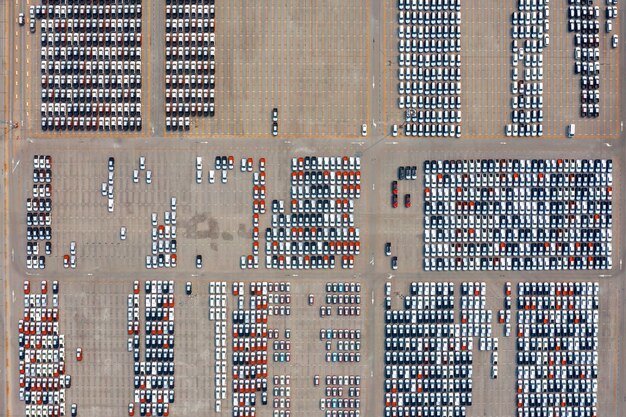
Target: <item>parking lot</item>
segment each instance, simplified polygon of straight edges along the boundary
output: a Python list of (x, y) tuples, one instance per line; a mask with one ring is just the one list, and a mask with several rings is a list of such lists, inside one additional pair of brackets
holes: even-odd
[[(428, 161), (424, 163), (424, 229), (424, 254), (426, 258), (424, 265), (426, 271), (488, 269), (509, 270), (612, 269), (613, 160), (502, 160)], [(452, 259), (446, 259), (448, 252)]]
[[(307, 410), (312, 413), (320, 413), (320, 399), (332, 398), (332, 387), (343, 388), (345, 398), (350, 387), (331, 382), (333, 375), (360, 376), (361, 413), (383, 412), (385, 388), (376, 382), (377, 375), (383, 376), (383, 367), (372, 367), (383, 355), (383, 350), (372, 345), (383, 332), (383, 317), (374, 311), (384, 312), (385, 294), (389, 294), (393, 310), (403, 310), (412, 280), (407, 275), (386, 282), (394, 284), (390, 289), (361, 286), (363, 312), (361, 317), (344, 318), (337, 316), (335, 304), (331, 316), (320, 317), (319, 310), (323, 305), (326, 292), (324, 279), (303, 279), (296, 284), (290, 280), (290, 315), (269, 315), (268, 332), (277, 334), (278, 338), (268, 337), (268, 407), (260, 406), (262, 390), (257, 393), (257, 412), (261, 415), (274, 415), (274, 410)], [(124, 287), (109, 279), (101, 278), (96, 285), (91, 278), (79, 279), (68, 278), (60, 287), (60, 327), (66, 338), (66, 374), (71, 375), (72, 385), (66, 392), (67, 403), (77, 403), (80, 415), (98, 415), (103, 412), (125, 413), (133, 397), (132, 353), (126, 350), (128, 336), (125, 326), (126, 295), (133, 292), (131, 279)], [(217, 415), (213, 396), (215, 372), (213, 347), (216, 334), (210, 321), (206, 320), (209, 281), (202, 278), (190, 278), (194, 288), (190, 297), (185, 293), (184, 282), (176, 287), (175, 401), (169, 408), (174, 415), (201, 409), (205, 415)], [(517, 337), (503, 337), (501, 325), (495, 323), (494, 314), (493, 335), (498, 341), (499, 371), (497, 379), (492, 378), (492, 352), (483, 350), (477, 337), (469, 351), (473, 352), (471, 406), (466, 407), (467, 413), (485, 412), (489, 415), (513, 415), (515, 392), (509, 387), (516, 382), (513, 358)], [(600, 295), (598, 350), (598, 389), (600, 394), (609, 390), (615, 380), (610, 363), (616, 359), (608, 352), (614, 347), (610, 336), (616, 331), (609, 312), (615, 308), (619, 297), (600, 283)], [(360, 342), (361, 363), (326, 363), (326, 340), (321, 340), (321, 329), (361, 329), (360, 339), (347, 339)], [(497, 278), (487, 284), (485, 295), (486, 307), (493, 311), (502, 305), (504, 282)], [(273, 362), (275, 340), (289, 341), (290, 362)], [(462, 289), (461, 280), (453, 280), (456, 300), (453, 317), (457, 324)], [(281, 405), (280, 399), (285, 397), (274, 390), (275, 385), (290, 388), (291, 406)], [(230, 283), (227, 293), (227, 312), (237, 308), (237, 297), (233, 297)], [(228, 348), (227, 365), (227, 386), (231, 387), (232, 353)], [(232, 393), (229, 389), (221, 410), (230, 414)], [(32, 292), (39, 292), (39, 281), (31, 279)], [(609, 409), (605, 400), (598, 403), (599, 413)], [(84, 359), (76, 361), (74, 353), (79, 346)], [(326, 394), (326, 376), (330, 376), (330, 394)], [(249, 300), (249, 280), (245, 285), (245, 299)], [(102, 390), (104, 385), (115, 384), (115, 389)], [(228, 318), (227, 325), (229, 340), (232, 324)], [(376, 298), (375, 306), (370, 303), (370, 293)], [(497, 400), (490, 399), (493, 392), (498, 392)], [(313, 305), (309, 304), (310, 295), (314, 296)], [(377, 326), (368, 328), (365, 323), (372, 323)], [(280, 400), (274, 409), (274, 397)], [(143, 280), (140, 295), (143, 301)], [(275, 375), (280, 382), (274, 385)], [(300, 372), (292, 372), (295, 365)], [(513, 295), (518, 293), (513, 286)]]
[[(81, 345), (86, 359), (80, 363), (67, 363), (75, 387), (67, 392), (68, 403), (77, 403), (82, 415), (95, 415), (106, 406), (125, 411), (132, 398), (132, 353), (126, 352), (125, 298), (132, 290), (132, 281), (156, 276), (185, 278), (176, 282), (176, 400), (171, 409), (173, 414), (188, 410), (214, 410), (213, 367), (193, 366), (198, 357), (214, 361), (214, 346), (205, 342), (214, 338), (213, 323), (207, 319), (204, 324), (196, 318), (207, 317), (208, 281), (225, 279), (228, 283), (227, 328), (231, 329), (230, 313), (238, 299), (232, 297), (230, 282), (243, 280), (247, 291), (249, 282), (256, 280), (291, 282), (290, 316), (271, 316), (267, 328), (278, 330), (279, 339), (268, 339), (268, 375), (291, 375), (291, 409), (320, 410), (320, 399), (333, 398), (332, 384), (328, 396), (325, 392), (324, 375), (362, 375), (360, 413), (383, 413), (384, 389), (372, 382), (383, 378), (383, 367), (377, 366), (384, 326), (384, 281), (393, 282), (392, 308), (400, 308), (404, 300), (398, 296), (414, 279), (410, 271), (422, 269), (421, 247), (423, 228), (421, 173), (414, 181), (399, 181), (400, 192), (415, 195), (412, 208), (389, 206), (389, 182), (396, 177), (398, 163), (423, 167), (423, 158), (410, 159), (403, 148), (382, 143), (388, 150), (381, 159), (376, 152), (361, 154), (363, 197), (355, 202), (355, 222), (361, 225), (362, 252), (349, 272), (336, 269), (332, 276), (325, 271), (268, 271), (262, 262), (254, 273), (240, 270), (239, 256), (250, 253), (252, 241), (253, 172), (242, 172), (235, 163), (224, 185), (216, 173), (213, 185), (207, 181), (216, 156), (234, 154), (234, 162), (243, 157), (266, 158), (268, 204), (274, 197), (289, 200), (292, 156), (318, 154), (314, 145), (306, 146), (303, 154), (287, 148), (277, 153), (265, 147), (251, 152), (232, 147), (224, 153), (221, 146), (172, 145), (165, 138), (159, 148), (148, 150), (139, 146), (132, 152), (118, 153), (95, 144), (82, 145), (91, 150), (80, 163), (74, 162), (61, 145), (37, 143), (36, 148), (53, 160), (52, 256), (46, 256), (46, 269), (29, 272), (32, 282), (39, 277), (62, 277), (61, 324), (71, 350)], [(502, 308), (503, 272), (485, 272), (490, 278), (485, 301), (492, 312), (493, 335), (499, 338), (500, 366), (497, 383), (490, 378), (490, 353), (476, 352), (472, 404), (467, 413), (491, 409), (485, 394), (494, 390), (502, 394), (495, 415), (507, 415), (514, 402), (514, 392), (505, 388), (515, 382), (513, 361), (515, 335), (503, 337), (503, 328), (495, 323), (497, 310)], [(151, 254), (151, 212), (171, 211), (171, 196), (177, 196), (178, 267), (145, 270), (145, 256)], [(605, 353), (616, 325), (611, 319), (619, 292), (609, 290), (620, 283), (609, 278), (601, 288), (599, 352), (599, 393), (618, 381), (606, 371), (616, 359)], [(337, 280), (334, 276), (357, 277), (362, 286), (360, 316), (339, 316), (337, 306), (331, 303), (331, 316), (320, 317), (326, 294), (324, 283)], [(325, 342), (320, 339), (320, 329), (361, 329), (360, 364), (327, 364)], [(14, 178), (20, 207), (32, 188), (32, 154), (26, 147)], [(110, 375), (125, 383), (103, 396), (96, 395), (101, 386), (96, 371), (104, 368), (117, 354), (129, 363)], [(107, 198), (100, 194), (100, 184), (107, 181), (109, 155), (115, 157), (114, 196), (114, 213), (107, 212)], [(289, 363), (273, 362), (273, 340), (286, 341), (284, 329), (292, 329), (290, 349), (276, 351), (291, 354)], [(207, 221), (190, 221), (214, 210), (230, 213), (216, 225), (217, 235), (210, 233)], [(77, 268), (64, 269), (62, 255), (70, 251), (69, 242), (76, 241)], [(383, 250), (383, 243), (392, 242), (392, 254), (398, 257), (398, 270), (393, 272)], [(25, 239), (15, 249), (16, 266), (24, 273)], [(196, 155), (203, 157), (202, 184), (195, 183)], [(594, 154), (603, 159), (610, 151), (606, 148), (581, 150), (580, 155)], [(443, 271), (440, 279), (451, 281), (459, 288), (462, 279)], [(140, 156), (145, 156), (145, 170), (140, 172), (137, 184), (133, 182), (133, 171), (140, 168)], [(423, 157), (438, 159), (447, 154), (435, 147)], [(114, 339), (94, 339), (91, 329), (100, 329)], [(273, 396), (268, 396), (268, 408), (257, 406), (260, 416), (273, 409)], [(351, 155), (348, 147), (337, 147), (329, 155)], [(191, 298), (183, 293), (186, 279), (194, 284)], [(270, 224), (270, 212), (260, 217), (261, 231)], [(557, 144), (546, 150), (548, 157), (558, 155), (561, 150)], [(203, 269), (195, 268), (195, 254), (203, 254)], [(231, 391), (222, 405), (223, 412), (230, 412)], [(311, 390), (314, 375), (321, 375), (319, 389)], [(515, 286), (519, 272), (509, 272), (507, 276)], [(291, 367), (303, 364), (305, 371), (294, 375)], [(120, 240), (120, 226), (127, 227), (127, 240)], [(339, 352), (338, 340), (331, 340), (331, 352)], [(196, 385), (207, 394), (198, 402)], [(620, 241), (616, 242), (615, 259), (620, 259)], [(146, 171), (152, 171), (152, 184), (146, 184)], [(314, 296), (314, 306), (308, 306), (309, 294)], [(24, 225), (22, 208), (17, 223)], [(82, 377), (87, 381), (84, 386), (75, 384)], [(611, 405), (600, 400), (600, 410)], [(97, 317), (112, 317), (105, 324)], [(95, 352), (98, 358), (96, 363), (89, 362)], [(533, 276), (550, 277), (538, 271)], [(613, 197), (621, 202), (621, 192)], [(273, 391), (273, 379), (267, 388)], [(500, 158), (504, 151), (492, 155)]]
[[(149, 126), (150, 102), (146, 100), (151, 90), (148, 64), (149, 60), (145, 46), (150, 44), (151, 4), (133, 4), (134, 10), (129, 9), (130, 4), (119, 3), (119, 14), (115, 3), (111, 9), (102, 9), (102, 17), (106, 14), (116, 25), (118, 21), (121, 28), (101, 27), (87, 30), (86, 25), (93, 23), (87, 17), (86, 8), (79, 20), (80, 8), (74, 13), (73, 5), (57, 5), (49, 10), (41, 4), (39, 10), (32, 6), (32, 19), (28, 3), (18, 10), (24, 13), (27, 23), (23, 26), (16, 26), (21, 61), (24, 71), (20, 84), (24, 89), (23, 111), (26, 116), (21, 124), (34, 136), (63, 134), (70, 135), (79, 132), (105, 132), (109, 135), (140, 135), (144, 126)], [(106, 53), (114, 64), (108, 68), (94, 67), (92, 71), (87, 70), (89, 65), (96, 62), (101, 52), (103, 61)], [(96, 37), (89, 42), (87, 33), (93, 33)], [(67, 64), (67, 69), (62, 71), (61, 62)], [(101, 12), (96, 5), (94, 17)], [(30, 20), (36, 23), (30, 30)], [(52, 66), (41, 69), (43, 63)], [(42, 101), (42, 93), (46, 94), (46, 99)]]
[[(150, 265), (158, 263), (153, 247), (157, 247), (159, 254), (176, 254), (176, 271), (202, 272), (196, 265), (196, 255), (202, 255), (204, 267), (226, 269), (240, 266), (239, 257), (252, 255), (255, 232), (260, 235), (255, 256), (262, 269), (266, 267), (266, 255), (275, 255), (278, 268), (278, 255), (285, 256), (286, 252), (266, 250), (266, 228), (272, 228), (272, 200), (279, 199), (291, 212), (292, 172), (292, 157), (288, 151), (273, 155), (267, 148), (259, 148), (252, 152), (239, 153), (233, 148), (233, 155), (216, 155), (200, 144), (194, 157), (183, 151), (165, 152), (138, 148), (135, 152), (86, 157), (78, 161), (68, 158), (65, 152), (51, 152), (55, 147), (49, 147), (53, 170), (50, 225), (44, 227), (50, 227), (51, 252), (45, 255), (43, 238), (39, 244), (40, 255), (46, 257), (46, 270), (59, 271), (69, 267), (78, 273), (93, 272), (104, 269), (112, 271), (138, 267), (146, 268), (146, 256), (151, 255)], [(253, 218), (254, 202), (260, 201), (254, 194), (254, 176), (260, 172), (241, 172), (240, 161), (252, 157), (254, 167), (258, 168), (260, 158), (265, 158), (266, 190), (266, 214), (258, 214), (257, 226)], [(23, 205), (33, 194), (33, 157), (25, 153), (15, 172), (21, 174), (15, 185)], [(355, 227), (350, 238), (346, 222), (346, 238), (334, 238), (346, 242), (346, 248), (335, 252), (336, 268), (341, 268), (351, 255), (354, 266), (354, 248), (349, 256), (348, 241), (358, 244), (358, 237), (354, 240), (360, 224), (359, 199), (354, 199), (350, 216)], [(161, 251), (161, 226), (165, 226), (169, 244), (176, 240), (176, 251)], [(221, 170), (215, 168), (215, 156), (222, 158), (233, 157), (233, 169)], [(202, 161), (201, 180), (198, 184), (196, 156)], [(348, 181), (349, 161), (356, 158), (346, 156), (346, 185)], [(305, 257), (300, 255), (299, 268), (305, 269)], [(24, 245), (40, 241), (23, 237)], [(113, 158), (114, 168), (109, 168), (109, 157)], [(176, 198), (176, 208), (171, 207), (172, 198)], [(290, 269), (293, 255), (287, 255)], [(366, 176), (367, 167), (359, 167)], [(226, 173), (226, 184), (222, 178), (222, 171)], [(213, 174), (214, 184), (208, 179)], [(141, 170), (141, 157), (145, 166)], [(340, 156), (344, 150), (337, 148)], [(153, 212), (158, 219), (153, 222)]]
[[(518, 364), (517, 368), (518, 382), (517, 395), (518, 409), (523, 416), (531, 415), (535, 412), (556, 406), (565, 408), (565, 412), (583, 415), (592, 415), (597, 412), (598, 396), (598, 366), (599, 360), (597, 355), (599, 327), (599, 284), (590, 282), (574, 283), (540, 283), (533, 282), (520, 284), (518, 288), (518, 307), (520, 311), (518, 315)], [(566, 306), (568, 311), (559, 311)]]
[[(498, 3), (498, 7), (482, 2), (461, 2), (461, 56), (462, 138), (500, 138), (505, 136), (505, 125), (513, 123), (511, 101), (513, 96), (511, 86), (512, 56), (512, 13), (518, 10), (518, 0), (508, 0)], [(620, 75), (619, 50), (611, 48), (611, 36), (617, 32), (606, 33), (605, 28), (606, 17), (604, 4), (600, 5), (599, 31), (600, 74), (600, 112), (597, 118), (581, 118), (580, 75), (575, 73), (574, 32), (568, 32), (568, 16), (567, 5), (550, 4), (549, 30), (550, 44), (543, 50), (544, 88), (543, 138), (565, 138), (568, 124), (576, 124), (576, 138), (617, 138), (621, 130), (619, 114), (618, 80)], [(384, 19), (385, 23), (384, 110), (389, 130), (384, 133), (391, 136), (392, 125), (405, 125), (405, 109), (398, 109), (398, 40), (398, 4), (386, 3)], [(616, 28), (621, 27), (620, 18), (613, 19)]]
[[(1, 222), (4, 285), (0, 287), (5, 310), (0, 326), (7, 348), (0, 353), (0, 415), (25, 415), (25, 401), (20, 399), (21, 367), (51, 363), (54, 374), (56, 348), (34, 352), (20, 349), (24, 332), (46, 333), (50, 327), (64, 336), (65, 370), (72, 386), (54, 392), (52, 407), (63, 404), (70, 416), (73, 403), (79, 416), (141, 415), (142, 405), (167, 394), (168, 415), (294, 417), (304, 413), (326, 417), (417, 415), (418, 399), (426, 398), (425, 387), (434, 388), (426, 414), (493, 417), (531, 415), (547, 403), (589, 415), (620, 416), (626, 405), (622, 189), (624, 142), (607, 141), (619, 133), (618, 77), (609, 70), (621, 59), (618, 51), (601, 43), (600, 117), (573, 120), (580, 111), (580, 75), (574, 74), (573, 32), (567, 32), (566, 10), (551, 3), (551, 44), (544, 51), (544, 137), (501, 139), (510, 120), (511, 15), (518, 1), (506, 0), (506, 7), (488, 7), (479, 2), (462, 2), (461, 47), (463, 141), (391, 138), (391, 124), (401, 124), (404, 114), (397, 112), (397, 3), (289, 5), (274, 0), (261, 6), (247, 3), (216, 4), (216, 116), (194, 119), (187, 133), (165, 131), (165, 36), (144, 39), (142, 95), (155, 98), (146, 102), (141, 140), (137, 133), (41, 133), (39, 118), (40, 28), (29, 34), (28, 6), (7, 4), (9, 35), (0, 55), (6, 56), (10, 76), (1, 120), (19, 122), (17, 127), (4, 126), (3, 165), (4, 222)], [(596, 270), (482, 270), (478, 254), (474, 270), (425, 271), (425, 161), (540, 160), (613, 160), (612, 267)], [(574, 335), (554, 337), (571, 351), (597, 353), (597, 368), (568, 376), (571, 385), (591, 395), (579, 397), (583, 411), (562, 385), (556, 393), (531, 393), (538, 382), (550, 387), (541, 364), (533, 378), (516, 355), (535, 352), (539, 337), (556, 329), (548, 320), (573, 320), (567, 331)], [(135, 387), (135, 362), (141, 375), (147, 356), (146, 323), (157, 335), (164, 322), (175, 322), (174, 388), (159, 388), (150, 394)], [(467, 367), (457, 377), (438, 377), (437, 363), (426, 379), (415, 376), (400, 382), (399, 359), (442, 351), (444, 343), (454, 342), (454, 354), (472, 351), (470, 390)], [(321, 265), (307, 239), (266, 239), (266, 229), (291, 215), (292, 228), (329, 228), (322, 240)], [(349, 208), (344, 218), (348, 239), (330, 239), (330, 226), (304, 225), (320, 214), (324, 224), (324, 199), (336, 205), (345, 189)], [(174, 304), (164, 317), (147, 307), (146, 282), (172, 281)], [(379, 30), (384, 30), (384, 111), (378, 112), (379, 100), (370, 101), (370, 77), (374, 76), (373, 92), (381, 91), (371, 38), (379, 45)], [(143, 1), (142, 33), (165, 26), (165, 12)], [(533, 289), (554, 284), (597, 286), (597, 304), (593, 297)], [(51, 319), (44, 307), (24, 307), (24, 280), (29, 280), (31, 296), (43, 293), (42, 280), (46, 280)], [(400, 341), (399, 324), (412, 331), (421, 317), (421, 329), (443, 330), (438, 336), (422, 335)], [(537, 306), (556, 297), (568, 297), (568, 314)], [(564, 373), (584, 364), (588, 356), (569, 359), (548, 369)], [(346, 241), (325, 268), (324, 242)], [(599, 140), (561, 140), (569, 123), (577, 123), (576, 139), (595, 135)], [(267, 267), (266, 243), (275, 242), (278, 268)], [(458, 383), (458, 392), (438, 396), (438, 381)], [(399, 390), (421, 386), (398, 411)], [(43, 239), (28, 239), (28, 226), (43, 222)], [(43, 198), (43, 209), (27, 211), (28, 198)], [(272, 109), (277, 108), (278, 138), (272, 138)], [(398, 180), (398, 167), (410, 167), (411, 179)], [(560, 65), (573, 76), (560, 77), (548, 67)], [(397, 180), (398, 204), (393, 206), (391, 181)], [(26, 11), (26, 26), (18, 27), (18, 12)], [(459, 335), (443, 337), (444, 324)], [(140, 337), (138, 351), (133, 350), (135, 328)], [(556, 359), (554, 340), (546, 351)], [(38, 389), (51, 381), (30, 381)], [(520, 282), (531, 286), (522, 296)], [(614, 33), (624, 25), (615, 18)], [(542, 186), (525, 186), (531, 194)], [(546, 102), (563, 99), (557, 107)]]
[[(344, 137), (359, 134), (361, 124), (369, 121), (368, 74), (368, 6), (359, 1), (352, 0), (347, 2), (329, 1), (322, 7), (302, 3), (288, 10), (280, 1), (272, 1), (261, 4), (239, 1), (216, 5), (215, 55), (216, 59), (215, 117), (193, 117), (188, 135), (196, 137), (237, 137), (256, 138), (271, 137), (271, 114), (273, 107), (279, 111), (278, 138), (315, 137)], [(249, 22), (265, 22), (261, 26)], [(275, 26), (285, 30), (276, 31)]]

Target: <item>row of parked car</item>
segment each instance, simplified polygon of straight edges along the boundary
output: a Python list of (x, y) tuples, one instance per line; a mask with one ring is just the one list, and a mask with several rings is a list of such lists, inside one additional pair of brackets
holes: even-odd
[[(246, 296), (245, 285), (241, 282), (233, 283), (233, 294), (238, 297), (238, 306), (233, 312), (232, 336), (233, 342), (233, 361), (237, 363), (233, 364), (233, 407), (232, 412), (234, 417), (256, 416), (257, 404), (257, 393), (260, 393), (260, 404), (267, 405), (268, 399), (267, 389), (268, 367), (268, 308), (270, 307), (267, 296), (274, 292), (281, 292), (281, 289), (287, 290), (287, 286), (280, 283), (271, 283), (272, 291), (268, 282), (255, 282), (249, 284), (249, 297)], [(287, 352), (274, 352), (274, 360), (284, 362), (288, 361), (291, 355)], [(243, 355), (248, 351), (251, 355)], [(248, 297), (249, 303), (245, 304)]]
[[(461, 328), (465, 325), (453, 324), (455, 284), (447, 282), (411, 282), (409, 295), (404, 296), (403, 309), (393, 311), (390, 306), (385, 313), (384, 415), (389, 417), (396, 416), (465, 416), (467, 408), (473, 404), (473, 344), (471, 336), (461, 337)], [(391, 306), (392, 286), (388, 282), (385, 286), (386, 305)], [(481, 297), (483, 286), (478, 283), (472, 283), (472, 296)], [(414, 348), (407, 346), (401, 347), (402, 342), (414, 343)], [(436, 302), (448, 299), (450, 303), (438, 304)], [(473, 289), (479, 290), (477, 295)]]
[[(574, 67), (575, 73), (581, 75), (580, 116), (584, 118), (588, 117), (595, 118), (599, 116), (599, 102), (600, 96), (599, 92), (600, 54), (599, 46), (587, 45), (579, 45), (580, 35), (599, 37), (600, 27), (599, 19), (600, 15), (600, 7), (591, 5), (572, 5), (568, 6), (568, 31), (576, 33), (576, 45), (574, 53), (575, 66)], [(609, 23), (607, 23), (607, 32), (608, 28)]]
[[(399, 96), (398, 107), (405, 110), (404, 136), (461, 137), (460, 112), (458, 118), (443, 120), (426, 120), (417, 116), (417, 111), (438, 112), (444, 109), (460, 109), (461, 79), (460, 73), (461, 59), (460, 27), (461, 23), (460, 3), (456, 0), (436, 2), (420, 1), (398, 1), (398, 49), (399, 53), (398, 66), (398, 90)], [(399, 129), (396, 124), (392, 128), (392, 136), (397, 136)]]
[(503, 332), (505, 337), (510, 337), (511, 333), (512, 324), (511, 315), (512, 317), (511, 310), (512, 304), (511, 300), (512, 294), (512, 286), (511, 282), (506, 282), (504, 286), (504, 302), (503, 309), (498, 310), (498, 323), (503, 326)]
[(190, 118), (198, 116), (214, 116), (215, 112), (215, 4), (191, 4), (184, 0), (172, 0), (166, 7), (166, 77), (165, 81), (166, 101), (166, 130), (171, 131), (185, 131), (190, 129)]
[[(227, 358), (226, 337), (226, 295), (227, 291), (226, 282), (220, 281), (218, 282), (210, 282), (208, 287), (209, 299), (209, 320), (214, 323), (216, 334), (214, 341), (215, 365), (215, 381), (214, 402), (216, 412), (221, 412), (222, 400), (226, 400), (226, 362)], [(233, 354), (235, 358), (239, 354)]]
[(41, 19), (41, 85), (42, 89), (41, 128), (45, 131), (85, 131), (140, 131), (142, 127), (141, 88), (142, 32), (141, 24), (142, 10), (141, 0), (132, 0), (106, 5), (76, 5), (54, 4), (34, 6), (35, 15), (31, 19)]
[[(291, 417), (291, 375), (287, 374), (281, 374), (273, 376), (272, 381), (274, 386), (272, 392), (273, 396), (272, 407), (272, 417)], [(266, 394), (264, 391), (262, 395)]]
[[(71, 388), (71, 376), (66, 373), (66, 352), (65, 335), (60, 333), (59, 324), (59, 296), (60, 286), (58, 281), (53, 281), (50, 286), (46, 280), (40, 282), (40, 292), (36, 293), (29, 280), (25, 280), (23, 286), (24, 304), (23, 317), (18, 321), (19, 391), (19, 399), (25, 403), (25, 417), (51, 417), (68, 415), (77, 416), (77, 405), (73, 404), (66, 409), (66, 389)], [(75, 356), (78, 361), (82, 360), (82, 349), (78, 348)]]
[(594, 256), (590, 255), (588, 256), (513, 257), (499, 256), (489, 257), (485, 256), (477, 257), (433, 257), (424, 259), (424, 270), (429, 271), (522, 271), (549, 270), (585, 270), (589, 269), (600, 270), (612, 269), (613, 265), (611, 256)]
[(550, 27), (550, 9), (548, 1), (540, 0), (533, 2), (529, 8), (526, 1), (518, 0), (518, 10), (512, 13), (512, 60), (511, 91), (513, 95), (511, 104), (512, 110), (512, 123), (505, 125), (505, 136), (539, 137), (543, 136), (543, 50), (550, 45), (549, 31)]
[(597, 416), (598, 388), (598, 357), (599, 307), (598, 298), (600, 287), (598, 282), (531, 282), (518, 282), (517, 357), (517, 403), (518, 415), (522, 417), (543, 415), (556, 408), (567, 415), (576, 416)]
[(114, 197), (115, 163), (115, 157), (109, 157), (107, 164), (107, 181), (102, 183), (101, 184), (101, 195), (107, 198), (107, 209), (110, 214), (114, 211)]
[(425, 174), (442, 174), (441, 179), (445, 180), (447, 174), (479, 174), (483, 173), (496, 174), (505, 173), (522, 174), (526, 173), (543, 174), (564, 174), (613, 173), (613, 159), (470, 159), (468, 160), (424, 160), (423, 167)]
[[(128, 413), (131, 417), (137, 412), (142, 416), (165, 416), (169, 415), (171, 405), (175, 400), (174, 388), (175, 384), (174, 373), (174, 350), (175, 342), (174, 337), (175, 285), (174, 281), (160, 280), (149, 280), (144, 282), (144, 293), (143, 318), (140, 312), (140, 301), (141, 285), (139, 281), (134, 281), (132, 294), (128, 294), (127, 316), (128, 320), (128, 351), (133, 353), (134, 383), (133, 401), (128, 404)], [(144, 320), (144, 349), (140, 347), (142, 333), (140, 323)], [(143, 359), (140, 353), (143, 349)]]
[[(254, 162), (253, 158), (241, 158), (240, 165), (241, 172), (252, 172), (252, 198), (253, 202), (252, 209), (252, 253), (247, 255), (240, 256), (240, 265), (241, 269), (258, 269), (259, 265), (259, 223), (260, 215), (264, 214), (266, 210), (266, 199), (267, 199), (265, 182), (266, 172), (266, 158), (260, 158), (258, 162), (258, 171), (254, 173)], [(233, 165), (230, 158), (226, 166), (226, 160), (221, 160), (221, 165), (224, 169), (232, 169)], [(274, 205), (278, 204), (275, 199)]]
[[(209, 299), (209, 320), (214, 322), (215, 336), (214, 346), (215, 362), (214, 368), (215, 372), (215, 390), (214, 394), (215, 408), (215, 412), (221, 412), (222, 400), (226, 399), (226, 352), (225, 340), (226, 334), (226, 282), (222, 281), (218, 282), (211, 282), (208, 287)], [(238, 354), (233, 353), (235, 364), (235, 358)]]
[[(50, 155), (33, 155), (33, 174), (32, 197), (28, 197), (26, 203), (26, 235), (27, 239), (26, 256), (26, 265), (27, 269), (45, 269), (46, 263), (46, 256), (50, 256), (52, 252), (52, 230), (51, 226), (52, 222), (52, 159)], [(40, 249), (40, 241), (44, 247)]]

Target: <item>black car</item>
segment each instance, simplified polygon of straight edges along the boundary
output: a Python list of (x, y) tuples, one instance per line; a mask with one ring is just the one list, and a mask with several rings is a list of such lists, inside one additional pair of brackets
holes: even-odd
[(405, 168), (401, 166), (401, 167), (398, 168), (398, 179), (400, 180), (404, 180), (405, 178)]
[(391, 254), (391, 244), (390, 242), (386, 242), (385, 247), (385, 254), (386, 256), (390, 256)]

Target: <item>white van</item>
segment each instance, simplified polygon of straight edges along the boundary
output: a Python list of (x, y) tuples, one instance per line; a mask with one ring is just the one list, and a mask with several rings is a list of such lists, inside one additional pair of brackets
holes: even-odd
[(568, 137), (574, 137), (575, 135), (575, 124), (570, 124), (568, 127), (568, 131), (567, 133)]

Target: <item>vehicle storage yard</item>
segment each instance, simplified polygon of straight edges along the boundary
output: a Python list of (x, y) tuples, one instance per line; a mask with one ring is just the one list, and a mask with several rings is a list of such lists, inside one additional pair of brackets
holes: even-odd
[[(355, 1), (292, 5), (274, 1), (261, 5), (205, 0), (187, 8), (184, 1), (132, 2), (136, 9), (94, 9), (95, 57), (120, 50), (120, 69), (93, 68), (95, 87), (62, 78), (61, 63), (81, 66), (81, 9), (72, 2), (50, 2), (50, 11), (22, 1), (3, 5), (1, 54), (3, 159), (2, 320), (1, 416), (250, 416), (295, 417), (306, 414), (328, 417), (401, 416), (620, 416), (626, 405), (624, 291), (623, 240), (625, 194), (621, 188), (626, 157), (620, 102), (621, 46), (612, 47), (612, 35), (623, 35), (621, 4), (567, 2), (508, 0), (496, 7), (466, 0)], [(433, 45), (450, 59), (411, 51), (400, 66), (400, 10), (405, 33), (433, 34)], [(80, 89), (96, 88), (91, 115), (81, 110)], [(418, 86), (429, 62), (433, 71), (453, 77)], [(580, 34), (580, 64), (589, 74), (585, 85), (574, 71)], [(77, 32), (76, 46), (55, 38), (71, 28)], [(418, 78), (399, 83), (399, 67)], [(41, 35), (45, 25), (48, 52), (42, 56)], [(525, 81), (511, 86), (514, 66)], [(598, 61), (595, 57), (595, 19), (599, 28)], [(41, 73), (41, 59), (54, 63)], [(532, 32), (541, 31), (542, 50)]]
[[(512, 119), (512, 99), (511, 72), (518, 68), (522, 80), (524, 53), (537, 55), (537, 49), (525, 51), (518, 60), (518, 54), (526, 40), (512, 37), (514, 13), (539, 13), (538, 1), (533, 9), (528, 1), (528, 8), (523, 8), (520, 0), (505, 0), (494, 7), (490, 3), (470, 1), (449, 2), (449, 13), (460, 13), (462, 20), (460, 35), (448, 39), (460, 42), (459, 49), (450, 49), (455, 56), (460, 54), (460, 64), (452, 67), (460, 69), (460, 77), (449, 82), (461, 82), (462, 112), (462, 138), (497, 138), (506, 134), (506, 125), (516, 123)], [(567, 8), (550, 4), (548, 17), (540, 22), (550, 40), (543, 52), (543, 64), (535, 69), (543, 68), (543, 78), (536, 81), (543, 84), (543, 94), (532, 93), (532, 97), (543, 96), (543, 138), (565, 138), (567, 125), (574, 122), (580, 130), (575, 136), (585, 138), (618, 138), (621, 131), (620, 118), (619, 80), (621, 76), (619, 50), (611, 47), (611, 36), (617, 32), (606, 33), (606, 20), (616, 22), (620, 19), (606, 18), (606, 3), (597, 1), (590, 4), (599, 10), (599, 44), (600, 80), (599, 117), (591, 119), (581, 117), (580, 73), (575, 72), (576, 54), (575, 32), (568, 30), (569, 17)], [(400, 2), (387, 2), (383, 16), (386, 23), (384, 32), (385, 82), (385, 107), (387, 124), (405, 125), (405, 114), (409, 106), (399, 108), (399, 82), (398, 72), (403, 66), (406, 70), (424, 68), (422, 63), (418, 65), (402, 64), (399, 60), (401, 40), (426, 41), (427, 36), (399, 37), (399, 27), (410, 28), (412, 21), (404, 17), (404, 24), (399, 24)], [(405, 7), (402, 14), (421, 13), (426, 13), (424, 9)], [(572, 2), (570, 8), (581, 7), (581, 2)], [(443, 123), (437, 119), (433, 123), (423, 120), (424, 124)], [(512, 47), (514, 39), (518, 42), (519, 48)], [(416, 131), (415, 136), (429, 136), (425, 132), (421, 135)], [(441, 53), (439, 49), (426, 52)], [(441, 43), (441, 37), (437, 35), (436, 40)], [(412, 78), (416, 83), (423, 79)], [(436, 81), (445, 83), (445, 78)]]
[[(360, 125), (370, 119), (368, 81), (370, 77), (368, 69), (368, 9), (355, 0), (338, 3), (310, 4), (302, 3), (288, 9), (278, 0), (257, 4), (244, 1), (233, 1), (215, 4), (216, 25), (215, 70), (216, 80), (214, 117), (194, 117), (189, 130), (193, 137), (271, 138), (271, 112), (273, 108), (279, 108), (279, 136), (284, 137), (350, 137), (358, 134)], [(268, 22), (264, 25), (250, 24), (258, 21)], [(156, 48), (164, 39), (156, 39)], [(272, 27), (284, 28), (280, 32)]]

